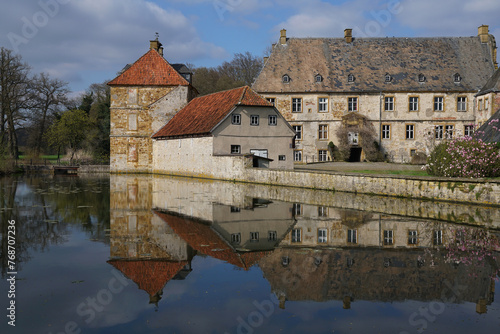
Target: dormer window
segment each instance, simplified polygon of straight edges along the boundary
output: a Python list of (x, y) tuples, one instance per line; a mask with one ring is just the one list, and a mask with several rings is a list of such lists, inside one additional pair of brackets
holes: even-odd
[(460, 83), (462, 79), (460, 74), (458, 73), (457, 72), (454, 76), (454, 82), (456, 83)]
[(386, 73), (385, 76), (385, 82), (391, 82), (392, 80), (392, 76), (390, 74)]
[(286, 74), (284, 76), (283, 74), (282, 81), (284, 83), (289, 83), (290, 81), (290, 76)]
[(419, 74), (418, 77), (418, 81), (421, 82), (425, 82), (426, 80), (426, 79), (425, 75), (421, 74)]
[(355, 78), (353, 74), (349, 74), (348, 77), (348, 82), (351, 83), (355, 81)]
[(319, 83), (323, 81), (323, 77), (319, 74), (318, 73), (315, 77), (315, 82)]

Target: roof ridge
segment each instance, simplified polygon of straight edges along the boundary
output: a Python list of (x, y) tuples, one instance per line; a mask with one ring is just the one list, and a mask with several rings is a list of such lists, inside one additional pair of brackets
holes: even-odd
[(237, 103), (237, 104), (241, 104), (245, 95), (247, 91), (248, 86), (243, 86), (243, 90), (242, 94), (241, 94), (238, 102)]

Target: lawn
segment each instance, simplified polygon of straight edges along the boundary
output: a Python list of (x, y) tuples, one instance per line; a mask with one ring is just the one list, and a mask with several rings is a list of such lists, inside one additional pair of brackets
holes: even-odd
[(374, 174), (387, 174), (398, 175), (419, 176), (430, 176), (426, 171), (420, 170), (368, 170), (353, 170), (349, 172), (351, 172), (355, 173)]

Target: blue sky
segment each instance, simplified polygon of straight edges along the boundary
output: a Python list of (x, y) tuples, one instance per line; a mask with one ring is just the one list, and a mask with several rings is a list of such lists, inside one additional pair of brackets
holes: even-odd
[(67, 81), (74, 92), (84, 91), (90, 84), (111, 79), (125, 64), (133, 62), (148, 50), (150, 41), (157, 31), (165, 48), (165, 56), (170, 63), (180, 62), (191, 63), (197, 66), (216, 66), (232, 58), (234, 53), (250, 51), (254, 55), (263, 56), (267, 47), (278, 40), (280, 28), (286, 28), (288, 37), (342, 37), (344, 28), (352, 28), (355, 37), (380, 37), (387, 36), (410, 37), (443, 36), (471, 36), (477, 34), (477, 27), (483, 24), (490, 25), (490, 33), (500, 39), (500, 1), (496, 0), (346, 0), (340, 1), (310, 0), (31, 0), (0, 0), (0, 45), (18, 52), (33, 68), (33, 73), (46, 72), (52, 76)]

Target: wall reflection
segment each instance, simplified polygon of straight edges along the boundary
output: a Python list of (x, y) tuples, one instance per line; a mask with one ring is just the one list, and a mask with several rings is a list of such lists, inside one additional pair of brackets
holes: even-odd
[[(477, 312), (484, 313), (493, 301), (495, 283), (499, 270), (497, 258), (499, 250), (498, 209), (480, 208), (464, 217), (464, 206), (381, 198), (370, 196), (355, 197), (349, 194), (336, 194), (295, 189), (155, 176), (134, 176), (112, 175), (110, 185), (110, 263), (149, 294), (151, 304), (161, 300), (164, 286), (172, 279), (185, 279), (193, 268), (191, 262), (194, 256), (203, 254), (226, 262), (245, 270), (257, 264), (284, 308), (287, 301), (310, 300), (316, 301), (337, 300), (342, 301), (345, 309), (351, 308), (356, 301), (362, 300), (387, 302), (409, 300), (429, 301), (445, 299), (457, 303), (465, 301), (477, 303)], [(466, 287), (456, 294), (450, 286)], [(468, 220), (469, 225), (451, 223), (464, 220)], [(405, 210), (411, 214), (404, 216), (397, 213)], [(399, 206), (390, 207), (390, 202)]]

